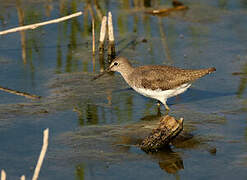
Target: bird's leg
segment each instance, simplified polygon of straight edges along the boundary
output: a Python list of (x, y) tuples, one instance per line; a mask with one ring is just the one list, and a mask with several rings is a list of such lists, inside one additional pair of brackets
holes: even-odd
[(170, 109), (166, 103), (167, 99), (163, 99), (159, 101), (163, 103), (161, 104), (164, 104), (166, 110), (168, 113)]
[(157, 101), (157, 107), (160, 108), (160, 101)]
[(170, 111), (170, 109), (167, 104), (164, 104), (167, 111)]
[(166, 103), (166, 101), (165, 99), (163, 103), (165, 107), (167, 112), (171, 110), (170, 109)]
[(160, 106), (160, 101), (157, 101), (157, 116), (160, 116), (161, 115)]

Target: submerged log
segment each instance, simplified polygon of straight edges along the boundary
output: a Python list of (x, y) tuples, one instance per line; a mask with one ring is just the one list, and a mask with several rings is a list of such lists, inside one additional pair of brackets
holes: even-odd
[(146, 13), (154, 15), (167, 15), (172, 12), (178, 11), (182, 11), (190, 9), (187, 7), (189, 6), (179, 5), (181, 6), (176, 6), (172, 5), (175, 6), (171, 8), (167, 8), (159, 9), (149, 10), (145, 11)]
[(182, 130), (183, 128), (183, 118), (179, 118), (181, 119), (177, 121), (174, 117), (167, 115), (161, 117), (159, 126), (150, 133), (150, 135), (145, 138), (140, 145), (140, 147), (143, 151), (148, 152), (156, 152), (167, 146)]
[(181, 2), (177, 0), (173, 0), (172, 3), (173, 7), (176, 7), (183, 6), (185, 5)]

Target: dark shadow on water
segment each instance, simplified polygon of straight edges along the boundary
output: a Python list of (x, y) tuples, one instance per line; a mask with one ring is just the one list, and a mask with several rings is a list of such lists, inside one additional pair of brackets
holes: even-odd
[(159, 167), (166, 172), (170, 174), (177, 174), (180, 170), (184, 169), (183, 160), (179, 153), (175, 152), (169, 147), (168, 147), (161, 152), (156, 153), (151, 155), (151, 157), (158, 160)]

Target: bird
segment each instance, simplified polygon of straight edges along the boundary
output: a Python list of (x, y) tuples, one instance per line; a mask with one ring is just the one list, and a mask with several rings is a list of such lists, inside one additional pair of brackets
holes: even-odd
[(182, 93), (186, 91), (191, 85), (194, 81), (217, 70), (213, 67), (204, 69), (183, 69), (176, 67), (164, 65), (147, 65), (135, 67), (134, 68), (128, 59), (124, 57), (117, 57), (111, 62), (110, 66), (101, 73), (93, 78), (93, 80), (98, 78), (107, 72), (114, 71), (119, 72), (129, 86), (139, 93), (147, 97), (155, 99), (159, 101), (164, 105), (166, 110), (169, 111), (170, 109), (167, 104), (167, 99)]

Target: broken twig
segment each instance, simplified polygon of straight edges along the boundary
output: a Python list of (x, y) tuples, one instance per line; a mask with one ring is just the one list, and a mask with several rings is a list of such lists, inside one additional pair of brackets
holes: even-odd
[(1, 180), (6, 180), (6, 172), (3, 170), (1, 170)]
[(43, 133), (43, 144), (40, 154), (37, 164), (35, 169), (34, 174), (32, 178), (32, 180), (37, 180), (38, 178), (41, 167), (46, 153), (48, 145), (49, 130), (48, 128), (44, 130)]
[(40, 26), (48, 25), (49, 24), (56, 23), (67, 20), (68, 19), (82, 15), (82, 12), (79, 12), (66, 16), (56, 19), (43, 22), (29, 25), (18, 27), (6, 30), (0, 32), (0, 35), (2, 35), (15, 32), (20, 31), (26, 30), (29, 29), (34, 29)]
[(5, 92), (11, 93), (17, 95), (23, 96), (30, 99), (39, 99), (42, 97), (40, 96), (34, 95), (27, 93), (14, 90), (7, 88), (1, 87), (0, 85), (0, 90), (4, 91)]

